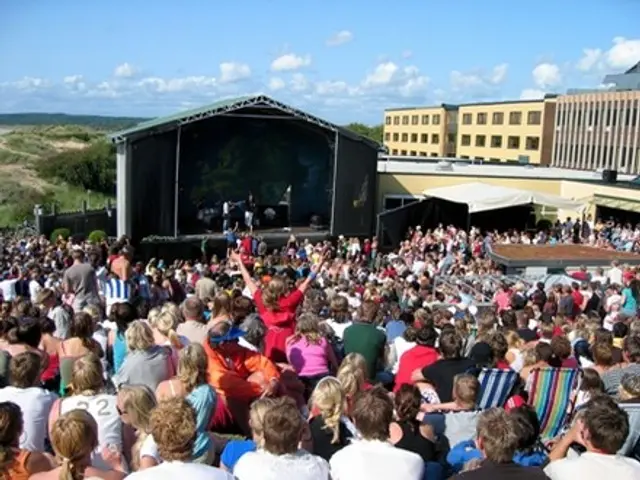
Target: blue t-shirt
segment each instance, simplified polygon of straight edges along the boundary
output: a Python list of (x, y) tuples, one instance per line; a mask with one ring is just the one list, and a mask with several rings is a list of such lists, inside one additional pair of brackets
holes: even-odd
[(392, 320), (387, 323), (385, 328), (387, 339), (387, 343), (392, 343), (397, 338), (403, 335), (407, 327), (405, 322), (397, 320)]
[(187, 395), (186, 399), (194, 409), (196, 413), (196, 426), (197, 434), (193, 449), (193, 458), (202, 457), (209, 449), (212, 441), (208, 433), (208, 429), (212, 415), (215, 411), (217, 402), (217, 396), (215, 390), (209, 385), (204, 384), (198, 386), (191, 392)]
[(220, 461), (229, 471), (233, 472), (235, 465), (242, 456), (246, 453), (256, 451), (257, 447), (255, 442), (252, 440), (231, 440), (226, 445), (221, 455)]

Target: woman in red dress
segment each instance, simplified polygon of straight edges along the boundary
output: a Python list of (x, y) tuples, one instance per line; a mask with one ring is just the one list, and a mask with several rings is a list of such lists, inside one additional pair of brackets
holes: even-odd
[(311, 272), (301, 284), (291, 292), (287, 292), (287, 283), (280, 278), (275, 277), (261, 290), (251, 276), (238, 253), (231, 253), (231, 258), (241, 271), (244, 281), (251, 293), (258, 312), (268, 329), (264, 341), (264, 355), (276, 363), (286, 363), (286, 340), (295, 333), (295, 321), (297, 308), (304, 298), (304, 294), (315, 279), (324, 262), (324, 257), (316, 264), (311, 267)]

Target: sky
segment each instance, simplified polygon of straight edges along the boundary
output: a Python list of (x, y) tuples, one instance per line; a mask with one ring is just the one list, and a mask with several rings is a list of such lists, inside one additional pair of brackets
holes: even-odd
[(35, 1), (5, 0), (0, 3), (0, 113), (51, 112), (148, 117), (168, 114), (235, 96), (261, 93), (337, 123), (359, 122), (381, 124), (384, 108), (541, 97), (545, 93), (560, 93), (569, 88), (598, 87), (606, 73), (620, 72), (640, 61), (640, 0), (458, 0), (449, 2), (430, 0), (404, 0), (396, 3), (380, 0), (181, 0), (43, 0)]

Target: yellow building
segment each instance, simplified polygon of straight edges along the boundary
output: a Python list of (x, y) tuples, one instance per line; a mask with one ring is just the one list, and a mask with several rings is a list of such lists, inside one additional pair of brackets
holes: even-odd
[(455, 157), (455, 137), (457, 126), (457, 106), (443, 104), (438, 106), (426, 107), (391, 109), (385, 110), (384, 131), (383, 141), (390, 154), (403, 156), (426, 157)]
[(550, 165), (553, 148), (553, 141), (556, 101), (554, 96), (548, 96), (542, 100), (524, 100), (500, 102), (479, 103), (460, 105), (458, 111), (458, 123), (456, 149), (456, 158), (496, 162), (514, 162), (528, 164)]

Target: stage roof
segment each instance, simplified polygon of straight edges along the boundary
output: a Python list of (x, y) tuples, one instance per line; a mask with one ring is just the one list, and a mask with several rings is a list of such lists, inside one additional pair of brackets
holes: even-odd
[(533, 191), (497, 186), (478, 182), (468, 183), (444, 187), (428, 189), (421, 193), (426, 197), (437, 198), (455, 203), (466, 204), (471, 214), (481, 212), (529, 204), (536, 204), (568, 210), (579, 211), (584, 207), (584, 203), (567, 199), (557, 195), (540, 193)]
[(263, 95), (237, 97), (223, 100), (204, 106), (180, 112), (175, 114), (146, 121), (127, 129), (111, 134), (111, 140), (115, 143), (121, 143), (128, 139), (139, 138), (169, 130), (197, 121), (245, 109), (263, 109), (276, 111), (294, 118), (308, 122), (329, 130), (368, 144), (373, 148), (380, 149), (381, 145), (370, 139), (354, 132), (344, 127), (339, 126), (297, 109)]

